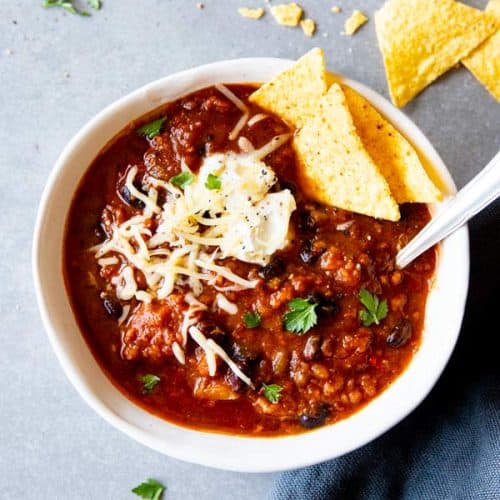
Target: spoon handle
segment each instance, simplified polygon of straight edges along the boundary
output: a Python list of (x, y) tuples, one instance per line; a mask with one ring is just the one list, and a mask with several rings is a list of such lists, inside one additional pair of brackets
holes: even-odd
[(396, 257), (396, 264), (399, 268), (403, 268), (432, 246), (443, 239), (462, 226), (472, 217), (500, 196), (500, 150), (480, 173), (476, 176), (464, 187), (459, 191), (455, 197), (444, 204), (438, 214), (402, 249), (398, 253)]

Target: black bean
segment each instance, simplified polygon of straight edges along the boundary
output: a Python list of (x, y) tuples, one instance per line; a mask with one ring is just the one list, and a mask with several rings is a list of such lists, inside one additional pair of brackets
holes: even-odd
[(330, 414), (329, 408), (325, 405), (318, 407), (317, 411), (311, 414), (303, 414), (299, 416), (299, 423), (305, 428), (310, 429), (318, 427), (324, 424), (326, 420)]
[(120, 195), (123, 201), (134, 208), (141, 209), (145, 207), (145, 205), (143, 201), (139, 199), (134, 197), (130, 192), (127, 186), (123, 186), (121, 190), (120, 191)]
[(259, 270), (258, 275), (262, 278), (268, 280), (278, 276), (282, 274), (285, 270), (285, 264), (282, 258), (278, 257), (274, 257), (269, 264), (263, 267)]
[(302, 242), (299, 252), (299, 255), (302, 261), (307, 264), (311, 264), (315, 262), (319, 257), (323, 251), (314, 250), (312, 244), (311, 240), (306, 240)]
[(408, 319), (404, 318), (397, 323), (391, 331), (387, 337), (386, 341), (389, 346), (394, 348), (398, 348), (404, 346), (408, 342), (412, 335), (412, 324)]
[(298, 215), (298, 227), (301, 231), (308, 232), (312, 231), (316, 229), (316, 222), (314, 218), (309, 211), (303, 210)]
[(322, 294), (317, 292), (313, 292), (308, 295), (308, 301), (318, 304), (316, 310), (320, 317), (330, 317), (334, 316), (338, 314), (340, 310), (336, 297), (332, 298), (330, 297), (326, 297)]
[(102, 302), (105, 310), (108, 315), (112, 317), (117, 319), (121, 316), (122, 312), (122, 307), (120, 303), (116, 301), (109, 298), (104, 298)]
[[(228, 368), (225, 375), (225, 380), (235, 392), (240, 392), (245, 389), (246, 385), (230, 368)], [(242, 372), (248, 375), (249, 371), (249, 367), (250, 365), (248, 360), (239, 360), (235, 362)]]
[(310, 361), (316, 358), (317, 354), (319, 350), (321, 339), (319, 335), (311, 335), (307, 340), (303, 351), (303, 355), (305, 359)]

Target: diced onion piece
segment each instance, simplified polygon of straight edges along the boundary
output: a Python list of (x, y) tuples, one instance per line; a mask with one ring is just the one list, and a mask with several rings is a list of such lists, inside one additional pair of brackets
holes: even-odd
[(336, 230), (341, 231), (347, 230), (354, 222), (354, 220), (350, 220), (336, 225)]

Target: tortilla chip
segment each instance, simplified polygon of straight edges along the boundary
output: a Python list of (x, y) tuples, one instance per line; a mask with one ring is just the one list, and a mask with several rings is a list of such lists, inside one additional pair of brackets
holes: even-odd
[(263, 8), (252, 8), (240, 7), (242, 8), (238, 8), (238, 13), (243, 17), (256, 20), (260, 19), (264, 14), (265, 12)]
[(286, 4), (282, 4), (270, 7), (271, 12), (278, 24), (285, 26), (296, 27), (299, 23), (302, 16), (303, 10), (298, 4), (294, 3), (290, 3)]
[[(495, 98), (500, 102), (500, 29), (496, 29), (498, 30), (462, 61), (464, 65)], [(500, 0), (490, 0), (486, 8), (486, 12), (493, 14), (497, 20), (497, 25), (500, 26)]]
[(308, 118), (312, 117), (316, 110), (319, 99), (324, 95), (327, 89), (326, 83), (324, 54), (322, 49), (316, 48), (310, 51), (301, 58), (292, 66), (280, 74), (271, 81), (263, 85), (250, 96), (249, 100), (267, 110), (274, 113), (290, 124), (296, 127), (302, 126)]
[(307, 122), (294, 139), (294, 145), (304, 186), (311, 197), (323, 203), (371, 216), (395, 221), (400, 218), (398, 206), (391, 194), (388, 184), (363, 145), (357, 133), (343, 92), (338, 84), (333, 84), (327, 93), (319, 101), (316, 114)]
[(388, 0), (375, 15), (377, 37), (384, 61), (391, 99), (396, 106), (403, 106), (433, 81), (456, 64), (496, 30), (495, 19), (492, 15), (451, 0)]
[(341, 34), (348, 35), (352, 35), (363, 25), (369, 20), (364, 14), (364, 13), (356, 9), (349, 18), (345, 21), (344, 28), (344, 32)]
[(441, 194), (427, 174), (416, 152), (410, 143), (362, 96), (352, 89), (343, 85), (342, 88), (357, 132), (364, 146), (388, 183), (392, 195), (398, 203), (412, 202), (427, 203), (435, 202), (441, 199)]
[(305, 35), (309, 37), (312, 37), (316, 29), (316, 25), (314, 20), (310, 19), (307, 19), (300, 21), (300, 25)]

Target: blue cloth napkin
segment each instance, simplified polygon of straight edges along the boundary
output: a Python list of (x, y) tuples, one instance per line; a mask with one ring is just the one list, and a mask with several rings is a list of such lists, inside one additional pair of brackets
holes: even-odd
[(280, 474), (268, 498), (279, 500), (361, 499), (365, 500), (394, 499), (420, 500), (425, 499), (481, 500), (500, 499), (500, 386), (499, 382), (500, 336), (500, 200), (470, 223), (471, 251), (471, 281), (463, 326), (457, 347), (443, 375), (429, 396), (413, 413), (397, 426), (373, 442), (345, 456), (313, 466)]

